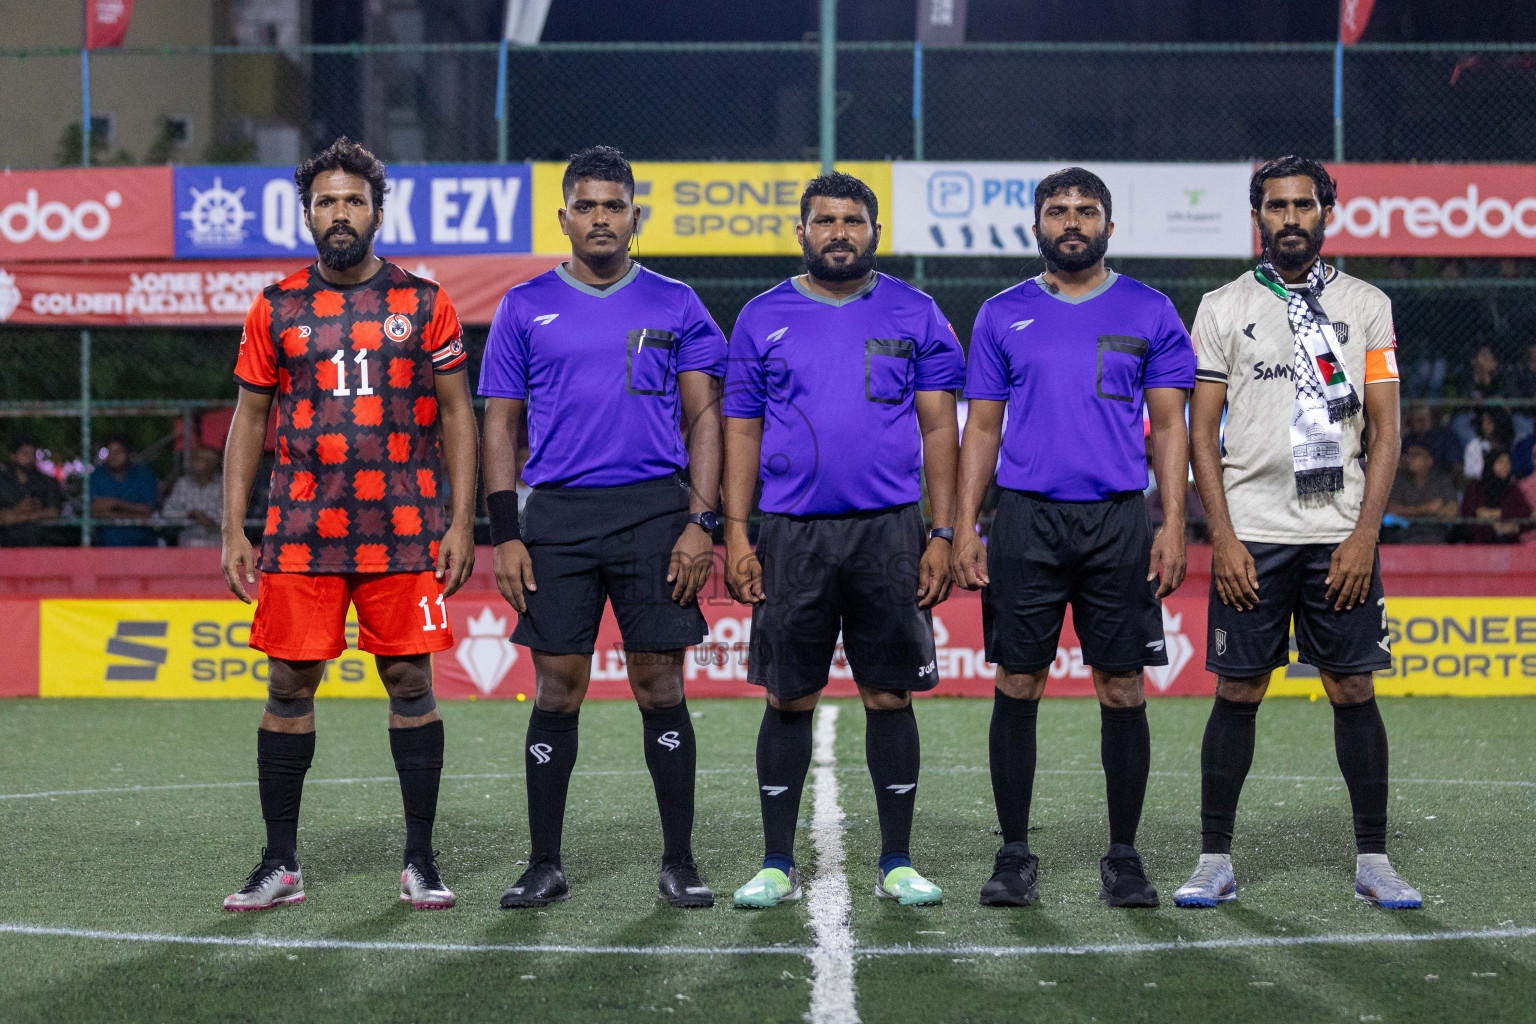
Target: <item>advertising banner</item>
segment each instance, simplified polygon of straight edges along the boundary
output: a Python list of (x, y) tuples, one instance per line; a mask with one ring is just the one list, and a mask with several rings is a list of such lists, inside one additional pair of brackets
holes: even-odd
[(42, 260), (169, 258), (174, 254), (172, 227), (172, 170), (168, 167), (115, 168), (0, 172), (0, 261)]
[[(401, 254), (422, 255), (496, 253), (530, 252), (530, 166), (526, 164), (389, 166), (383, 220), (374, 244), (379, 255)], [(313, 252), (313, 242), (305, 225), (291, 167), (244, 166), (176, 167), (175, 172), (175, 255), (181, 258), (233, 258), (305, 256)]]
[[(297, 256), (284, 260), (128, 262), (108, 263), (18, 263), (0, 267), (0, 323), (36, 325), (239, 326), (261, 290), (304, 267), (306, 260)], [(437, 280), (445, 288), (465, 324), (488, 324), (506, 290), (557, 265), (558, 257), (505, 255), (477, 256), (401, 257), (398, 263), (415, 274)]]
[(1328, 235), (1328, 253), (1349, 255), (1488, 257), (1503, 256), (1536, 256), (1536, 165), (1404, 164), (1343, 164), (1329, 166), (1338, 183), (1338, 203)]
[[(631, 250), (637, 256), (798, 255), (801, 251), (794, 229), (800, 218), (800, 197), (807, 182), (820, 172), (816, 163), (653, 163), (635, 162), (636, 201), (643, 209), (640, 233)], [(564, 204), (561, 185), (565, 163), (538, 163), (534, 165), (534, 252), (569, 253), (569, 243), (559, 228), (557, 212)], [(879, 252), (892, 251), (891, 163), (883, 162), (838, 163), (838, 169), (860, 178), (876, 193), (885, 230)]]
[[(1070, 163), (953, 163), (897, 162), (891, 166), (895, 206), (886, 223), (894, 226), (894, 252), (915, 255), (958, 255), (1037, 254), (1033, 232), (1035, 187), (1040, 179)], [(1251, 165), (1244, 163), (1197, 164), (1095, 163), (1086, 166), (1104, 180), (1111, 194), (1114, 233), (1108, 248), (1110, 257), (1250, 257), (1255, 250), (1247, 194)]]

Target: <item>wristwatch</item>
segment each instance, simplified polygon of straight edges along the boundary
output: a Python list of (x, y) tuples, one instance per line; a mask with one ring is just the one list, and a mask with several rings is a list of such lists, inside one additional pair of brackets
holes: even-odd
[(940, 539), (953, 543), (954, 537), (954, 530), (951, 528), (933, 528), (929, 534), (929, 540)]
[(713, 534), (719, 525), (719, 518), (715, 512), (711, 511), (691, 514), (687, 517), (687, 522), (698, 526), (707, 533)]

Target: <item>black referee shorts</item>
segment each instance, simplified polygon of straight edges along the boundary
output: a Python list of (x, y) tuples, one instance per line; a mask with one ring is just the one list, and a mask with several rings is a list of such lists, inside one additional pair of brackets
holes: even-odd
[(936, 659), (931, 612), (917, 608), (918, 569), (925, 546), (924, 520), (916, 504), (836, 516), (766, 515), (756, 549), (763, 568), (764, 601), (753, 607), (748, 680), (783, 701), (815, 694), (826, 685), (839, 633), (856, 684), (887, 691), (924, 691), (937, 685)]
[(1160, 601), (1155, 597), (1158, 581), (1146, 579), (1153, 536), (1143, 493), (1127, 492), (1096, 502), (1058, 502), (1030, 492), (1004, 490), (988, 541), (989, 586), (983, 590), (983, 621), (986, 658), (1011, 673), (1029, 675), (1053, 664), (1068, 603), (1072, 608), (1075, 627), (1087, 665), (1109, 674), (1128, 675), (1150, 665), (1167, 665)]
[(709, 631), (696, 601), (681, 606), (671, 598), (673, 585), (666, 581), (673, 548), (687, 524), (688, 491), (678, 478), (671, 476), (621, 487), (537, 487), (527, 500), (521, 516), (522, 535), (531, 557), (537, 591), (524, 591), (528, 610), (520, 615), (511, 642), (553, 654), (592, 654), (606, 599), (612, 603), (626, 651), (655, 652), (681, 649), (698, 643)]
[(1255, 562), (1259, 601), (1258, 607), (1244, 612), (1221, 602), (1213, 578), (1208, 610), (1207, 671), (1231, 678), (1249, 678), (1266, 675), (1288, 664), (1290, 627), (1293, 617), (1299, 661), (1342, 676), (1385, 671), (1392, 666), (1379, 557), (1375, 561), (1366, 600), (1349, 610), (1336, 610), (1326, 597), (1328, 573), (1337, 544), (1293, 545), (1243, 542)]

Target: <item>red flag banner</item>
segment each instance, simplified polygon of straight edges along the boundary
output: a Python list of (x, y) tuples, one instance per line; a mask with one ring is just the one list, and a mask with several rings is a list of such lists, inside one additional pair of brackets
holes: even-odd
[(1365, 31), (1372, 12), (1374, 0), (1341, 0), (1340, 27), (1340, 39), (1345, 46), (1353, 45), (1359, 42)]
[(85, 0), (85, 49), (121, 46), (128, 30), (133, 10), (133, 0)]

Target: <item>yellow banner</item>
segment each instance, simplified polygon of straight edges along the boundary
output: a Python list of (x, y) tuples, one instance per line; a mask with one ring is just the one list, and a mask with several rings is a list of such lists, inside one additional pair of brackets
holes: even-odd
[[(1392, 668), (1375, 674), (1375, 690), (1381, 695), (1456, 696), (1503, 696), (1536, 694), (1536, 598), (1388, 597), (1384, 613), (1391, 648)], [(1268, 692), (1277, 696), (1324, 696), (1324, 691), (1315, 669), (1298, 664), (1294, 661), (1287, 669), (1277, 671)]]
[[(801, 194), (807, 182), (819, 173), (819, 165), (811, 162), (715, 163), (641, 163), (633, 164), (637, 202), (643, 209), (641, 229), (631, 251), (637, 256), (798, 255), (801, 251), (795, 235)], [(556, 212), (564, 205), (561, 184), (565, 163), (534, 163), (532, 189), (533, 247), (536, 253), (569, 253), (569, 244), (561, 230)], [(838, 163), (837, 169), (856, 176), (869, 185), (878, 198), (884, 229), (878, 252), (890, 253), (893, 238), (891, 165), (884, 162)]]
[[(44, 600), (40, 602), (40, 695), (44, 697), (259, 698), (266, 697), (267, 656), (247, 646), (254, 608), (234, 600)], [(357, 623), (353, 612), (345, 628), (349, 651), (328, 664), (320, 696), (382, 697), (386, 695), (369, 656), (356, 651)]]

